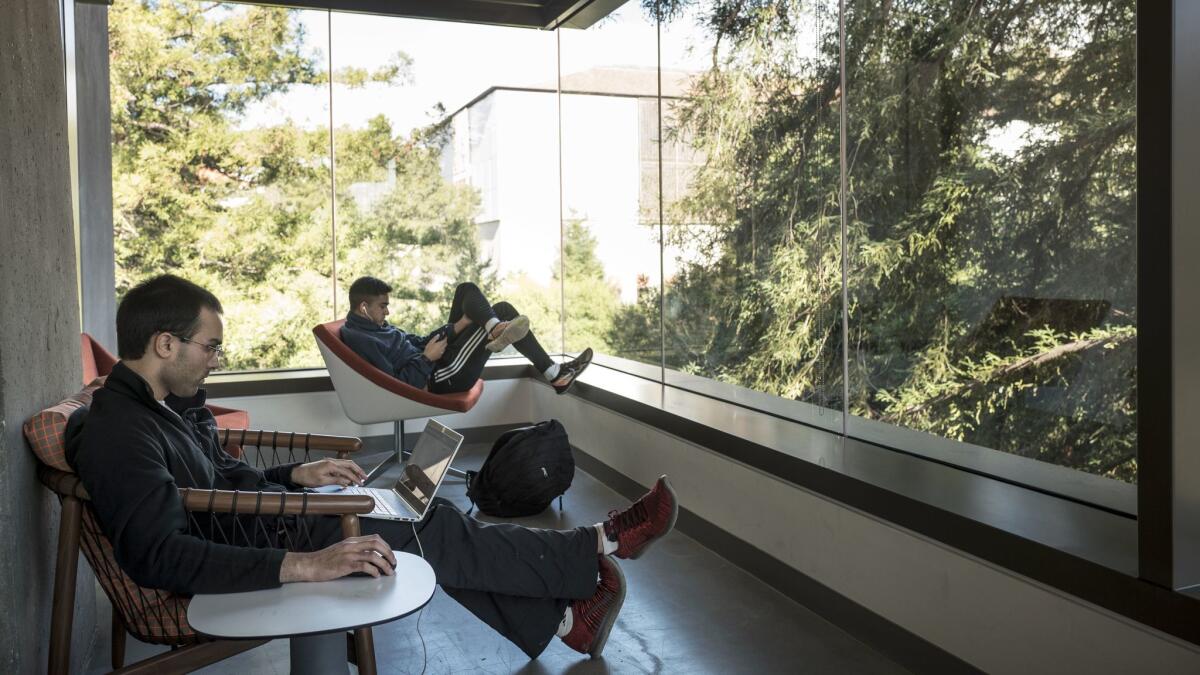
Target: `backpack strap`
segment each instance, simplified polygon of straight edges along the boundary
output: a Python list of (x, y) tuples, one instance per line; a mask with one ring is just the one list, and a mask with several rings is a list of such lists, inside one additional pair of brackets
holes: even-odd
[(467, 495), (470, 500), (471, 505), (465, 515), (471, 515), (476, 505), (474, 498), (471, 495), (471, 487), (474, 479), (478, 474), (478, 472), (469, 470), (465, 472), (465, 480), (467, 491)]

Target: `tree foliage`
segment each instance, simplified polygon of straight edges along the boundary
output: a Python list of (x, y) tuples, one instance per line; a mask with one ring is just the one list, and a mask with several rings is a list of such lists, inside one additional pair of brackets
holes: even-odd
[[(401, 52), (379, 70), (340, 68), (331, 75), (319, 55), (304, 52), (304, 33), (295, 12), (276, 8), (163, 0), (117, 2), (110, 14), (114, 190), (118, 294), (152, 274), (171, 271), (217, 291), (226, 309), (229, 368), (270, 368), (319, 365), (320, 361), (310, 330), (317, 323), (335, 318), (330, 140), (329, 127), (306, 128), (288, 118), (246, 128), (245, 114), (271, 97), (303, 87), (356, 87), (376, 83), (403, 85), (411, 80), (411, 59)], [(337, 171), (337, 280), (342, 293), (359, 274), (388, 277), (396, 288), (394, 321), (416, 329), (437, 324), (456, 282), (467, 279), (488, 285), (472, 222), (479, 198), (470, 189), (446, 184), (437, 164), (444, 131), (435, 127), (403, 136), (396, 134), (385, 117), (379, 115), (361, 129), (341, 127), (333, 131)]]
[[(846, 3), (846, 95), (841, 91), (837, 3), (794, 0), (645, 0), (647, 11), (674, 22), (695, 15), (711, 37), (711, 65), (678, 110), (676, 134), (688, 134), (707, 158), (687, 195), (672, 211), (696, 215), (710, 227), (674, 226), (674, 243), (705, 251), (702, 262), (690, 263), (665, 289), (667, 365), (849, 413), (1126, 480), (1136, 478), (1136, 404), (1134, 3), (1130, 0), (896, 0)], [(848, 335), (842, 338), (842, 286), (840, 114), (847, 105), (846, 172)], [(849, 363), (849, 400), (843, 400), (842, 343)]]

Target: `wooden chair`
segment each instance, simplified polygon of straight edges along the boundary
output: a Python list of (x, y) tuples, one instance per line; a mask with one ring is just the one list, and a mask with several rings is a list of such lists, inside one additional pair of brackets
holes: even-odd
[[(64, 401), (33, 416), (24, 426), (25, 436), (39, 460), (38, 478), (59, 497), (61, 505), (52, 611), (48, 673), (68, 673), (77, 565), (80, 546), (113, 607), (112, 667), (119, 673), (187, 672), (258, 646), (267, 641), (216, 641), (197, 634), (187, 623), (188, 597), (138, 586), (117, 566), (112, 547), (99, 526), (82, 483), (66, 461), (65, 446), (67, 420), (73, 411), (89, 404), (99, 380)], [(374, 500), (367, 496), (303, 493), (231, 492), (211, 490), (180, 489), (181, 497), (194, 522), (196, 514), (239, 514), (251, 518), (269, 518), (280, 542), (301, 542), (305, 535), (302, 518), (292, 519), (293, 526), (279, 526), (289, 521), (278, 516), (340, 516), (344, 537), (360, 535), (358, 515), (374, 509)], [(355, 438), (266, 431), (220, 430), (223, 443), (235, 439), (257, 449), (254, 460), (308, 461), (314, 452), (335, 453), (341, 459), (361, 449), (361, 441)], [(349, 656), (362, 673), (376, 673), (371, 628), (356, 629)], [(124, 668), (125, 633), (147, 643), (170, 645), (172, 650)], [(238, 543), (236, 533), (230, 534), (230, 543)]]
[[(359, 424), (392, 422), (394, 426), (395, 459), (402, 459), (404, 424), (406, 420), (434, 416), (448, 412), (466, 412), (472, 409), (483, 393), (484, 382), (480, 380), (468, 391), (450, 394), (437, 394), (414, 387), (381, 371), (355, 352), (341, 340), (340, 331), (345, 321), (340, 320), (317, 325), (313, 331), (336, 393), (348, 418)], [(452, 468), (453, 473), (461, 477), (464, 473)]]

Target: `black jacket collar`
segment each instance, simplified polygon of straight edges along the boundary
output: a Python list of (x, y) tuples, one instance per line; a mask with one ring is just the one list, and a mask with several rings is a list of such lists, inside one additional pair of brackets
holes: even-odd
[(381, 333), (397, 330), (389, 324), (378, 325), (369, 319), (361, 316), (352, 311), (347, 314), (346, 324), (358, 330)]
[[(105, 383), (105, 388), (123, 396), (133, 399), (154, 409), (161, 409), (161, 405), (154, 396), (152, 388), (141, 376), (125, 365), (123, 361), (119, 361), (114, 366)], [(186, 411), (203, 407), (206, 400), (206, 391), (201, 387), (193, 397), (179, 397), (169, 394), (164, 401), (168, 408), (181, 417)]]

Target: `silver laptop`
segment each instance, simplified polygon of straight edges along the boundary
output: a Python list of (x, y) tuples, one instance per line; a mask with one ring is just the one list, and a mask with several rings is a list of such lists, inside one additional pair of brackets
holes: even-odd
[(403, 521), (418, 521), (423, 518), (446, 475), (463, 441), (463, 436), (432, 418), (427, 424), (407, 462), (402, 465), (401, 477), (391, 488), (348, 487), (340, 493), (372, 496), (376, 502), (374, 511), (361, 517)]

